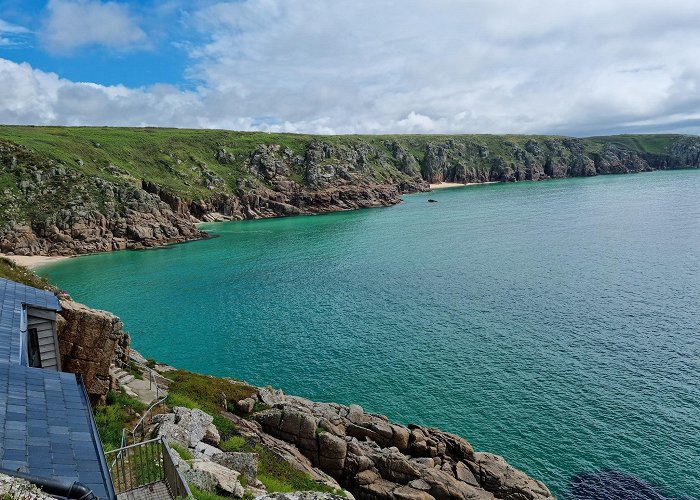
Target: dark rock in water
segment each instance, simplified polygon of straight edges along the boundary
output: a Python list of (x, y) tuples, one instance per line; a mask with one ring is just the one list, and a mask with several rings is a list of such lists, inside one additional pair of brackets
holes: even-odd
[(595, 473), (583, 474), (575, 477), (570, 481), (567, 493), (563, 498), (567, 500), (698, 500), (688, 496), (680, 497), (673, 497), (666, 494), (659, 487), (634, 476), (617, 471), (601, 471)]
[(428, 202), (431, 203), (437, 203), (438, 201), (433, 199), (429, 199)]

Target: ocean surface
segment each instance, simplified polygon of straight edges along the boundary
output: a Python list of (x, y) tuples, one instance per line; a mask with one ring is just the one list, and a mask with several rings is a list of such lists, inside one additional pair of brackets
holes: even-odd
[(239, 378), (317, 400), (357, 404), (401, 422), (427, 424), (464, 435), (479, 450), (494, 452), (545, 483), (561, 498), (585, 498), (576, 492), (604, 486), (631, 490), (657, 492), (628, 498), (700, 498), (700, 171), (675, 171), (631, 175), (463, 187), (407, 196), (395, 207), (323, 215), (205, 225), (217, 238), (148, 251), (128, 251), (69, 259), (40, 270), (80, 302), (117, 313), (132, 334), (133, 346), (145, 355), (189, 370)]

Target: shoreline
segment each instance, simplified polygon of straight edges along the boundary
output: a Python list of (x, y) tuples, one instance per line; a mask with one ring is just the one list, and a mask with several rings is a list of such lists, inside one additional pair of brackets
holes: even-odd
[(431, 191), (437, 189), (444, 189), (461, 187), (481, 185), (494, 184), (499, 183), (499, 181), (489, 181), (485, 182), (465, 183), (444, 182), (437, 184), (429, 184)]
[(71, 258), (71, 256), (53, 256), (33, 255), (27, 256), (11, 255), (1, 254), (0, 252), (0, 257), (6, 258), (15, 264), (29, 269), (34, 270), (45, 265), (53, 263)]

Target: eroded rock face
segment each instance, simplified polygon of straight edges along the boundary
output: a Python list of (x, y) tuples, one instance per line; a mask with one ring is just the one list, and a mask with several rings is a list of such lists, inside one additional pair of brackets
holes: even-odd
[(507, 464), (501, 457), (485, 453), (475, 453), (471, 445), (461, 437), (432, 428), (414, 425), (407, 427), (390, 422), (384, 416), (365, 412), (357, 405), (346, 406), (329, 403), (317, 403), (268, 389), (259, 389), (258, 398), (275, 407), (252, 415), (259, 428), (249, 425), (247, 432), (264, 441), (266, 434), (295, 447), (314, 467), (330, 475), (360, 499), (484, 499), (535, 500), (552, 498), (546, 486)]
[[(0, 172), (16, 182), (0, 196), (0, 251), (22, 255), (69, 255), (134, 248), (146, 248), (205, 237), (194, 225), (199, 221), (238, 220), (325, 212), (383, 206), (399, 203), (401, 194), (429, 190), (428, 183), (451, 182), (463, 183), (508, 182), (677, 168), (700, 168), (700, 138), (677, 136), (666, 150), (656, 153), (642, 153), (627, 149), (618, 141), (603, 143), (583, 139), (535, 137), (516, 142), (503, 138), (495, 152), (478, 138), (458, 137), (445, 139), (391, 140), (379, 142), (363, 138), (331, 143), (320, 138), (309, 140), (299, 152), (275, 143), (258, 144), (250, 153), (231, 154), (222, 147), (212, 150), (210, 160), (226, 166), (240, 168), (241, 174), (233, 182), (219, 177), (203, 160), (194, 158), (190, 171), (207, 194), (198, 199), (187, 199), (152, 181), (134, 178), (114, 165), (102, 169), (107, 177), (86, 175), (73, 165), (63, 165), (8, 141), (0, 141)], [(170, 153), (171, 160), (182, 163), (175, 153)], [(183, 174), (171, 169), (167, 175)]]
[(109, 367), (116, 355), (128, 357), (130, 339), (128, 334), (123, 331), (123, 325), (120, 319), (109, 312), (92, 309), (82, 304), (67, 300), (61, 300), (62, 309), (57, 319), (57, 331), (63, 371), (81, 374), (91, 399), (98, 400), (105, 396), (110, 388)]

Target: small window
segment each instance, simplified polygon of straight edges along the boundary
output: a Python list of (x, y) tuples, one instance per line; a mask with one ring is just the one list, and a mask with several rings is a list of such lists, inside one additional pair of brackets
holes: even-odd
[(38, 337), (38, 333), (36, 328), (29, 328), (28, 331), (28, 356), (29, 366), (33, 367), (42, 368), (41, 362), (39, 344)]

